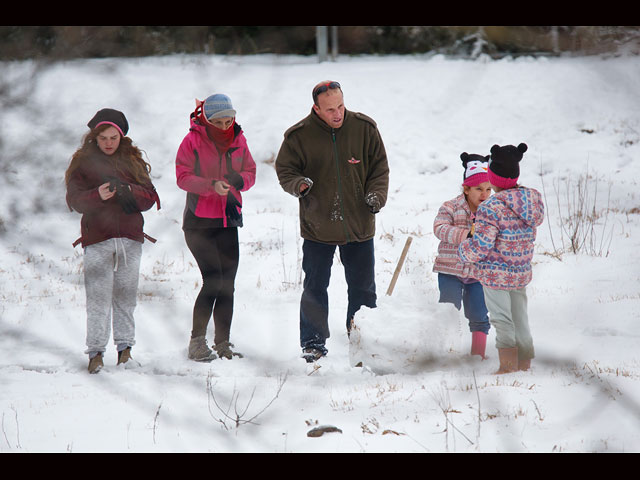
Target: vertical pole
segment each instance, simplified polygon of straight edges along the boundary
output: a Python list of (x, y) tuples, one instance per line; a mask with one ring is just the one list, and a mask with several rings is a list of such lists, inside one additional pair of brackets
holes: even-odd
[(332, 59), (334, 61), (336, 61), (338, 54), (338, 28), (337, 26), (333, 26), (331, 27), (331, 31)]
[(558, 54), (560, 49), (559, 48), (559, 43), (558, 26), (552, 26), (551, 29), (551, 34), (552, 50), (554, 54)]
[(316, 40), (318, 60), (320, 63), (327, 60), (328, 54), (328, 43), (327, 26), (316, 26)]

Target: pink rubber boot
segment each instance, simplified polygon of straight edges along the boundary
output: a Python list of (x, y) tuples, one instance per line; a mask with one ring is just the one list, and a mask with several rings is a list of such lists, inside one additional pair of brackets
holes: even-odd
[(478, 355), (485, 359), (486, 343), (487, 338), (487, 334), (477, 331), (476, 332), (472, 332), (472, 336), (471, 355)]

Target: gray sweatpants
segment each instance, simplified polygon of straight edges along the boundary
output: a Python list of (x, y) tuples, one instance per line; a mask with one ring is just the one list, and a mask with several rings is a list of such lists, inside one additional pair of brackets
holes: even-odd
[(87, 323), (86, 352), (90, 357), (105, 351), (111, 332), (111, 321), (113, 316), (113, 339), (119, 350), (135, 345), (135, 324), (133, 314), (136, 304), (142, 243), (126, 238), (115, 238), (85, 247), (84, 256), (84, 278), (86, 297)]
[(494, 326), (496, 333), (496, 348), (509, 348), (518, 347), (518, 356), (520, 360), (526, 360), (534, 358), (534, 350), (533, 341), (529, 327), (527, 308), (527, 299), (526, 288), (515, 290), (500, 290), (483, 287), (485, 301), (490, 317), (490, 323)]

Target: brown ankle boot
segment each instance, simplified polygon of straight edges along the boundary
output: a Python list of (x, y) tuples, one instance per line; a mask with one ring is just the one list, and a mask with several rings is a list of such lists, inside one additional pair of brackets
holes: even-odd
[(95, 374), (99, 372), (102, 368), (104, 365), (101, 353), (99, 353), (94, 356), (90, 358), (90, 361), (88, 366), (88, 370), (90, 374)]
[(525, 371), (529, 370), (531, 363), (531, 359), (526, 359), (528, 360), (518, 360), (518, 370)]
[(188, 359), (200, 362), (209, 362), (217, 358), (216, 354), (208, 347), (205, 336), (199, 336), (190, 339), (188, 350)]
[(517, 371), (518, 367), (518, 350), (517, 346), (512, 348), (498, 348), (500, 366), (499, 370), (494, 374), (500, 374), (509, 373)]
[(123, 350), (119, 352), (118, 351), (118, 356), (117, 365), (123, 364), (128, 362), (131, 358), (131, 347), (128, 347)]

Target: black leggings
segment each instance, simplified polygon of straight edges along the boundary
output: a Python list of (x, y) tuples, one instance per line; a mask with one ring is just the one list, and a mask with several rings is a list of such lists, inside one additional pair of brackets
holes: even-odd
[(214, 338), (214, 345), (229, 340), (230, 330), (233, 314), (234, 292), (234, 285), (239, 259), (238, 230), (234, 227), (229, 228), (212, 228), (185, 230), (185, 240), (197, 263), (202, 274), (203, 284), (194, 305), (193, 318), (192, 338), (205, 335), (211, 314), (213, 313), (215, 331)]

